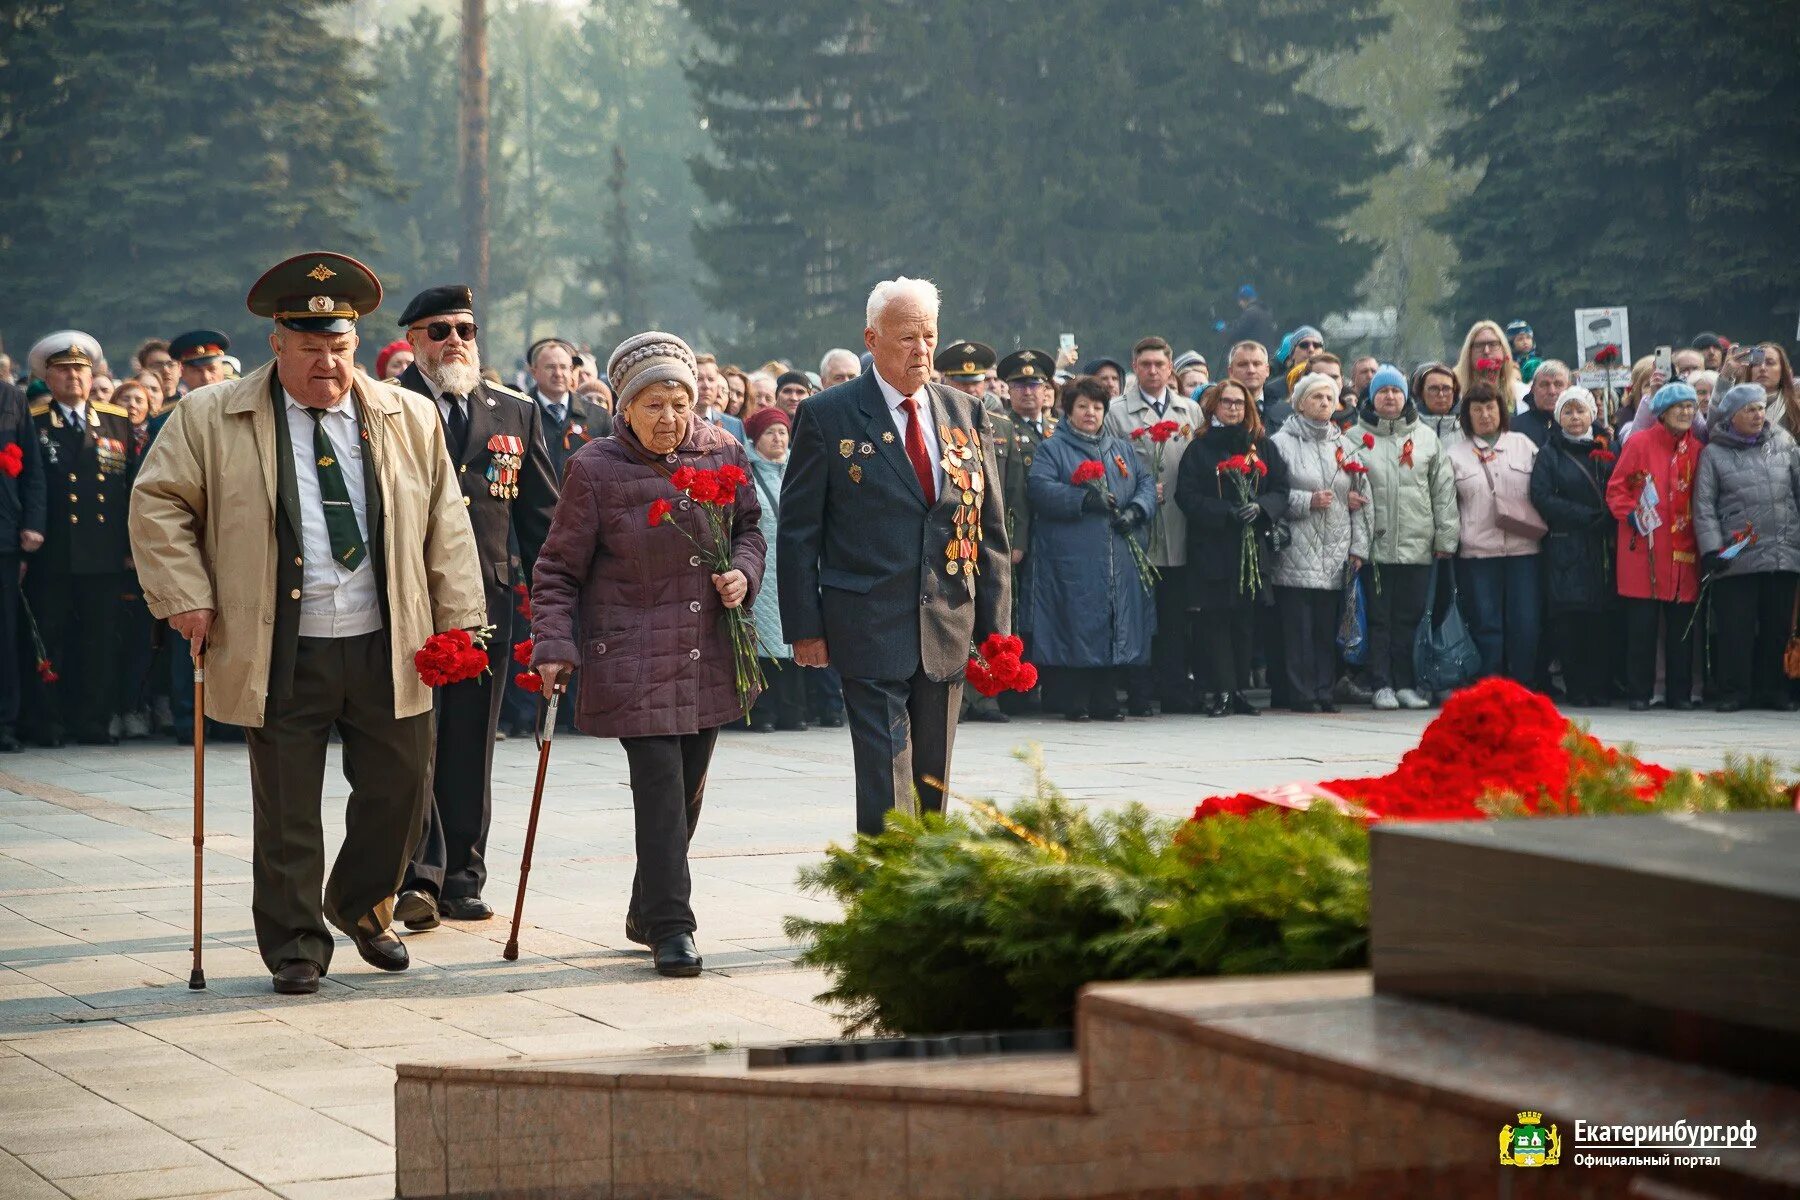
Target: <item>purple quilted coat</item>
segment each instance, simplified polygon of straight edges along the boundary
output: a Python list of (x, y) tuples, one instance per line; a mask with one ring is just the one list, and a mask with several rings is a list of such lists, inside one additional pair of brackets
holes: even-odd
[[(534, 662), (576, 662), (581, 670), (575, 726), (596, 737), (628, 737), (689, 734), (740, 718), (731, 641), (709, 567), (677, 525), (707, 545), (711, 532), (701, 509), (671, 486), (667, 475), (685, 464), (705, 471), (729, 463), (748, 469), (743, 448), (726, 431), (696, 419), (676, 452), (659, 458), (645, 450), (622, 420), (611, 436), (586, 443), (570, 459), (550, 530), (536, 563), (531, 595)], [(748, 609), (761, 585), (766, 548), (754, 484), (740, 487), (733, 512), (731, 560), (749, 581)], [(647, 522), (648, 507), (659, 497), (674, 506), (674, 519), (652, 529)]]

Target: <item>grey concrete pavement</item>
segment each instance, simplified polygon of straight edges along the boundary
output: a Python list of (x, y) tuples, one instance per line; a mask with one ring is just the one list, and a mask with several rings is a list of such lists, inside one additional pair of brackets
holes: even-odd
[[(721, 737), (694, 852), (695, 901), (707, 971), (697, 981), (660, 980), (621, 929), (632, 869), (632, 812), (618, 743), (569, 736), (555, 746), (518, 962), (501, 960), (506, 921), (452, 925), (407, 939), (415, 965), (401, 976), (368, 969), (345, 941), (318, 997), (272, 995), (250, 929), (250, 791), (242, 746), (218, 746), (207, 753), (206, 992), (189, 992), (191, 751), (157, 742), (0, 757), (0, 1199), (272, 1196), (350, 1200), (393, 1195), (392, 1064), (546, 1053), (568, 1054), (827, 1036), (837, 1031), (830, 1014), (811, 1002), (824, 980), (795, 966), (781, 918), (831, 910), (795, 889), (795, 872), (853, 829), (849, 740), (843, 729)], [(1179, 814), (1210, 792), (1383, 771), (1414, 743), (1428, 715), (1363, 710), (1333, 716), (1187, 717), (1082, 725), (1041, 719), (962, 727), (955, 757), (957, 790), (1005, 802), (1026, 785), (1014, 748), (1039, 742), (1051, 778), (1073, 797), (1092, 804), (1141, 803)], [(1800, 758), (1800, 720), (1781, 714), (1638, 714), (1600, 713), (1594, 731), (1609, 741), (1635, 739), (1646, 756), (1669, 765), (1715, 766), (1734, 749)], [(533, 747), (515, 739), (498, 747), (489, 899), (509, 916), (535, 761)], [(325, 801), (328, 844), (336, 845), (347, 793), (333, 758)]]

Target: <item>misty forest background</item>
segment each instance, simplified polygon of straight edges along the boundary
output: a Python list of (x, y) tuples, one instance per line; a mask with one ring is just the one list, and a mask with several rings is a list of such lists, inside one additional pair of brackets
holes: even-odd
[[(868, 285), (897, 272), (933, 277), (946, 293), (944, 335), (1046, 347), (1072, 329), (1086, 353), (1119, 353), (1145, 331), (1211, 351), (1239, 283), (1255, 282), (1285, 328), (1347, 310), (1395, 310), (1394, 332), (1375, 348), (1404, 361), (1444, 354), (1472, 317), (1531, 319), (1548, 351), (1568, 353), (1573, 307), (1628, 303), (1639, 350), (1714, 327), (1738, 339), (1793, 336), (1800, 281), (1800, 3), (1680, 0), (1057, 0), (489, 0), (491, 279), (480, 312), (489, 362), (508, 366), (531, 338), (555, 332), (606, 347), (622, 332), (661, 326), (743, 362), (857, 343)], [(280, 255), (323, 246), (363, 256), (390, 296), (364, 343), (385, 343), (399, 307), (419, 286), (458, 278), (458, 5), (450, 0), (0, 0), (0, 334), (15, 355), (44, 331), (74, 325), (98, 334), (118, 361), (139, 338), (208, 325), (260, 341), (241, 300), (250, 281)]]

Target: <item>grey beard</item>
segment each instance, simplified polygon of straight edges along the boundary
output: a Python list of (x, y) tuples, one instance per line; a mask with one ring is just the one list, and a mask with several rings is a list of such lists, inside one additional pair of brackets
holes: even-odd
[(464, 396), (472, 394), (480, 388), (481, 376), (478, 365), (463, 363), (439, 363), (432, 373), (432, 381), (444, 392)]

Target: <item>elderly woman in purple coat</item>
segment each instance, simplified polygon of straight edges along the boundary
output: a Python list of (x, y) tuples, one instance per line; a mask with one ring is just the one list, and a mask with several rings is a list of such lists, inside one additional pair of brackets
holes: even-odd
[[(696, 946), (687, 850), (699, 817), (708, 767), (720, 725), (743, 717), (725, 611), (752, 603), (762, 580), (766, 547), (754, 485), (738, 487), (730, 518), (730, 570), (716, 573), (696, 550), (713, 536), (700, 506), (675, 488), (669, 478), (682, 466), (708, 472), (728, 463), (748, 470), (743, 448), (727, 432), (695, 416), (696, 364), (690, 348), (675, 335), (650, 331), (627, 340), (614, 351), (606, 370), (617, 401), (613, 435), (591, 441), (570, 458), (553, 522), (535, 566), (532, 594), (533, 663), (546, 688), (556, 688), (577, 665), (583, 674), (574, 724), (588, 735), (619, 738), (627, 754), (635, 814), (637, 866), (625, 928), (627, 938), (651, 948), (656, 971), (667, 976), (697, 976), (703, 963)], [(672, 508), (666, 523), (651, 525), (650, 508), (659, 499)]]

